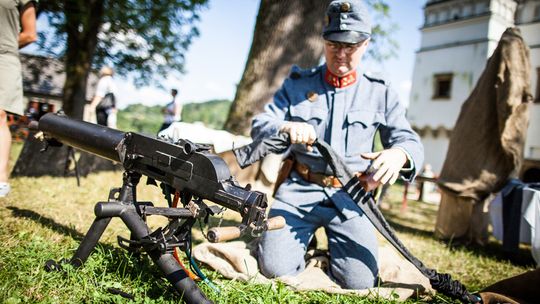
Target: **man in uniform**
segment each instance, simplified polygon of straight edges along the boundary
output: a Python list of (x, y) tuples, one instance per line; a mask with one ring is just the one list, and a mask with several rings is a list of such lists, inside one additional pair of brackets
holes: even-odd
[[(284, 216), (286, 220), (285, 228), (264, 233), (258, 248), (259, 265), (263, 274), (269, 277), (299, 274), (305, 267), (304, 255), (316, 229), (324, 227), (327, 235), (330, 259), (329, 276), (344, 288), (359, 289), (374, 287), (378, 276), (377, 255), (377, 241), (373, 226), (359, 208), (343, 190), (319, 152), (310, 146), (316, 139), (329, 143), (336, 152), (344, 158), (350, 169), (362, 173), (370, 169), (372, 182), (393, 184), (399, 176), (409, 180), (415, 177), (417, 167), (421, 169), (423, 160), (423, 148), (418, 136), (411, 128), (405, 117), (405, 109), (398, 100), (398, 96), (385, 81), (364, 74), (360, 62), (369, 44), (371, 33), (370, 19), (366, 8), (360, 0), (337, 0), (330, 3), (327, 9), (325, 26), (323, 32), (326, 63), (314, 69), (304, 71), (294, 66), (290, 75), (263, 112), (254, 118), (252, 128), (252, 138), (272, 136), (280, 132), (289, 133), (292, 145), (289, 153), (294, 159), (293, 169), (275, 194), (275, 198), (269, 216)], [(375, 133), (378, 129), (385, 151), (372, 152)]]

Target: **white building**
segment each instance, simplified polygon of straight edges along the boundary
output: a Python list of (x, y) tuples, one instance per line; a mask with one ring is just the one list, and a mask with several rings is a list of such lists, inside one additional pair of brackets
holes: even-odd
[(501, 36), (506, 28), (516, 26), (520, 28), (523, 37), (530, 49), (531, 73), (531, 87), (535, 104), (531, 106), (529, 127), (525, 150), (525, 158), (540, 159), (540, 0), (517, 1), (513, 0), (428, 0), (424, 8), (425, 21), (421, 31), (421, 44), (416, 56), (411, 92), (408, 117), (411, 123), (421, 136), (425, 147), (425, 162), (431, 164), (435, 172), (440, 172), (446, 155), (450, 135), (463, 103), (472, 91), (483, 71), (488, 59), (495, 49)]

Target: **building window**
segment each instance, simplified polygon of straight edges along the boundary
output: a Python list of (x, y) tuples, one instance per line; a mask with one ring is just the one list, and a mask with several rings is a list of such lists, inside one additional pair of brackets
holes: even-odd
[(436, 23), (436, 19), (437, 17), (435, 13), (430, 13), (429, 15), (428, 13), (426, 24), (429, 25)]
[(488, 11), (486, 3), (482, 2), (478, 3), (476, 3), (475, 10), (475, 14), (478, 15), (482, 14)]
[(538, 6), (535, 6), (533, 16), (533, 21), (540, 21), (540, 5), (536, 5)]
[(536, 93), (534, 101), (534, 103), (540, 103), (540, 67), (537, 67), (536, 72), (537, 72), (536, 89)]
[(445, 10), (441, 11), (440, 11), (438, 15), (438, 23), (442, 23), (446, 22), (448, 18), (447, 15), (448, 17), (448, 12)]
[(463, 16), (466, 17), (470, 16), (472, 13), (472, 9), (471, 5), (468, 5), (468, 4), (463, 7)]
[(460, 18), (460, 9), (458, 8), (453, 8), (450, 13), (451, 19), (455, 20), (459, 20)]
[(451, 91), (453, 74), (447, 73), (445, 74), (438, 74), (434, 76), (434, 92), (433, 99), (449, 99), (451, 96)]

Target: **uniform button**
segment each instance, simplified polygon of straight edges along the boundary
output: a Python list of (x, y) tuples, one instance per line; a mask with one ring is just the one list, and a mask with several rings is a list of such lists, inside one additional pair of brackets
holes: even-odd
[(306, 95), (307, 99), (311, 102), (313, 102), (317, 101), (318, 97), (318, 94), (317, 93), (313, 91), (309, 91)]
[(340, 29), (344, 30), (347, 29), (347, 24), (342, 24), (340, 27)]
[(341, 17), (341, 19), (347, 19), (348, 17), (348, 15), (344, 14), (342, 14)]

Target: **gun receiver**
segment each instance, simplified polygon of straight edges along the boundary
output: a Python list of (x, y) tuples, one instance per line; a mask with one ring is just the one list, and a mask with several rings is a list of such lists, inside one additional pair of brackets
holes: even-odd
[[(59, 142), (73, 147), (122, 164), (125, 170), (122, 187), (111, 189), (108, 202), (98, 202), (94, 210), (96, 218), (78, 249), (69, 263), (75, 266), (81, 266), (86, 260), (97, 243), (112, 217), (120, 217), (131, 231), (131, 240), (119, 238), (120, 247), (145, 250), (159, 267), (171, 283), (183, 296), (184, 301), (191, 303), (210, 302), (196, 285), (177, 264), (172, 254), (176, 247), (186, 250), (189, 246), (191, 239), (190, 232), (195, 220), (216, 213), (216, 208), (209, 207), (202, 201), (205, 199), (238, 212), (242, 218), (242, 223), (234, 229), (234, 233), (225, 232), (229, 227), (213, 227), (210, 241), (221, 241), (237, 237), (249, 230), (253, 236), (259, 236), (264, 230), (281, 228), (285, 223), (281, 220), (268, 221), (266, 217), (267, 199), (264, 193), (241, 187), (231, 175), (228, 166), (220, 157), (210, 153), (208, 147), (183, 140), (173, 143), (131, 132), (124, 132), (91, 123), (75, 120), (56, 114), (49, 113), (43, 116), (34, 128), (43, 132), (46, 143)], [(158, 181), (172, 192), (178, 191), (186, 208), (175, 208), (155, 207), (149, 202), (136, 202), (136, 187), (141, 176), (146, 176), (152, 181)], [(169, 224), (152, 232), (146, 224), (147, 215), (160, 215), (170, 218)], [(45, 267), (49, 270), (58, 270), (62, 268), (54, 261), (49, 261)]]

